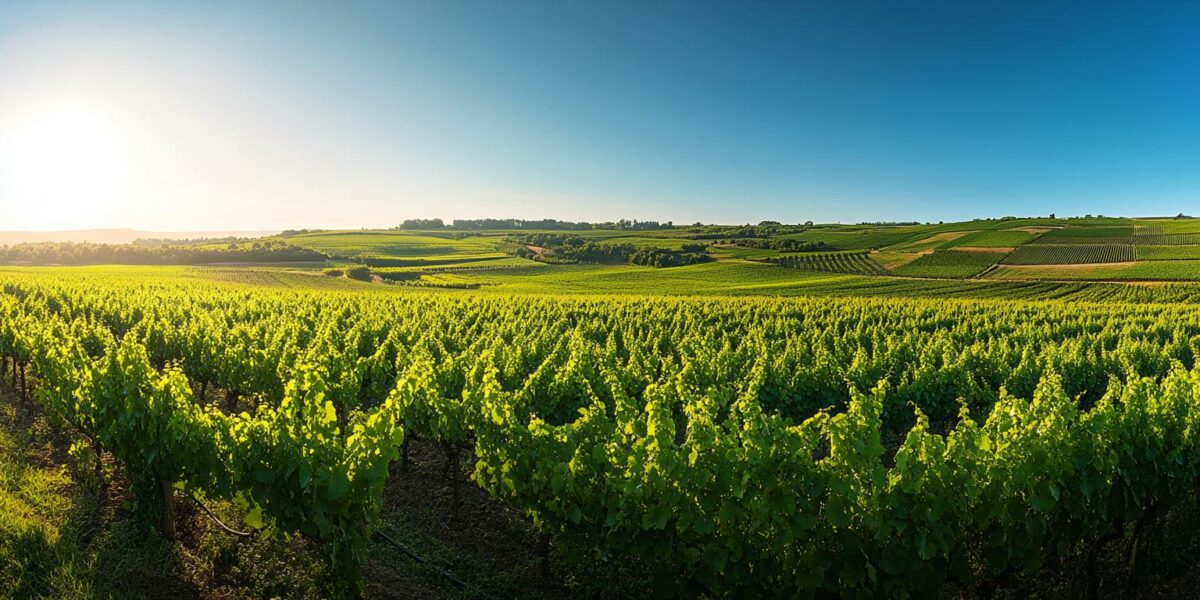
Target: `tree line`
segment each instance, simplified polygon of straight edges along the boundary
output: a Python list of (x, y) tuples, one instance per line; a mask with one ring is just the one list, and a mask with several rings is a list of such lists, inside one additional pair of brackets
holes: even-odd
[(325, 261), (326, 256), (320, 252), (276, 241), (236, 242), (221, 246), (177, 245), (121, 245), (65, 242), (61, 243), (31, 243), (0, 247), (0, 263), (43, 265), (68, 265), (72, 266), (102, 264), (161, 265), (196, 265), (222, 263), (260, 263)]

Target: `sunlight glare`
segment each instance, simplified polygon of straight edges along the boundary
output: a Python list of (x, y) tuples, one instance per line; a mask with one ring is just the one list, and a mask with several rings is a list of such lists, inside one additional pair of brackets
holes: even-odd
[(26, 110), (9, 112), (0, 123), (0, 203), (18, 208), (27, 217), (25, 221), (45, 229), (60, 229), (84, 226), (103, 221), (116, 207), (126, 167), (124, 133), (111, 112), (82, 102), (65, 103), (40, 103)]

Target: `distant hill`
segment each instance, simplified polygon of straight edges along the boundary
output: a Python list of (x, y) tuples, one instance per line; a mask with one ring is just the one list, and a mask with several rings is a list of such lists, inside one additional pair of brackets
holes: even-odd
[(32, 232), (18, 231), (0, 231), (0, 246), (36, 242), (82, 242), (116, 244), (127, 244), (139, 239), (190, 239), (240, 237), (261, 237), (276, 234), (278, 231), (199, 231), (177, 232), (155, 232), (126, 229), (89, 229), (83, 230)]

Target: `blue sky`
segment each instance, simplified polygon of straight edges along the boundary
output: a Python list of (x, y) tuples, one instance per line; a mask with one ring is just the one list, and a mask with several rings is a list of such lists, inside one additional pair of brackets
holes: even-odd
[(640, 218), (691, 222), (952, 220), (1012, 214), (1167, 214), (1200, 212), (1200, 35), (1200, 11), (1187, 5), (1078, 2), (830, 2), (826, 3), (490, 2), (282, 3), (238, 4), (0, 4), (0, 209), (14, 222), (0, 229), (119, 226), (159, 229), (385, 226), (408, 217)]

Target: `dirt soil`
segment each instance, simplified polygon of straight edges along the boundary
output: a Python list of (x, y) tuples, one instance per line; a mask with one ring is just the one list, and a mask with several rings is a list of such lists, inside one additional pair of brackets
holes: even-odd
[[(368, 596), (375, 598), (443, 598), (456, 595), (516, 598), (562, 598), (570, 595), (557, 571), (557, 556), (551, 549), (549, 561), (544, 564), (541, 549), (542, 539), (523, 516), (508, 510), (468, 478), (474, 458), (469, 450), (460, 451), (459, 466), (443, 478), (448, 460), (441, 447), (427, 441), (409, 438), (409, 469), (394, 464), (384, 492), (384, 507), (381, 516), (389, 535), (406, 545), (426, 563), (422, 564), (398, 552), (387, 551), (372, 558), (364, 572), (368, 581)], [(451, 576), (461, 580), (468, 585), (464, 590), (452, 581)]]

